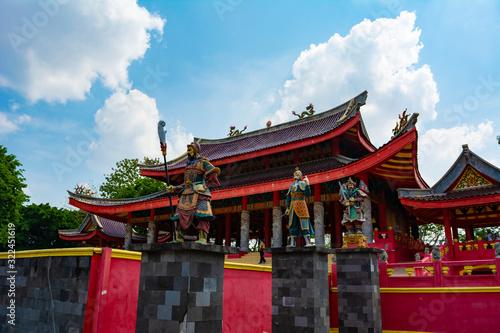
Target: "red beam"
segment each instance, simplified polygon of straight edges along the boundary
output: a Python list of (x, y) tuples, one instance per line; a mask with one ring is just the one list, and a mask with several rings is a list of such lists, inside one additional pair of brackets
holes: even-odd
[(403, 205), (411, 207), (432, 209), (433, 208), (462, 208), (467, 207), (487, 205), (491, 205), (500, 203), (500, 194), (495, 194), (486, 196), (457, 199), (450, 200), (434, 201), (417, 200), (413, 199), (405, 198), (400, 197), (399, 199)]

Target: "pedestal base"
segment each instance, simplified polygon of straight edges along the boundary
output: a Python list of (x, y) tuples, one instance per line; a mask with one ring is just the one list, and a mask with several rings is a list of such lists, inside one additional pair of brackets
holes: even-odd
[(360, 332), (367, 332), (382, 333), (382, 319), (381, 314), (380, 291), (377, 254), (381, 252), (381, 250), (369, 248), (360, 248), (356, 249), (341, 249), (335, 250), (337, 266), (337, 287), (339, 322), (339, 333)]
[(136, 327), (136, 332), (222, 332), (222, 325), (224, 261), (226, 254), (237, 253), (237, 249), (215, 245), (205, 245), (193, 242), (184, 243), (150, 244), (134, 245), (130, 247), (134, 250), (142, 252)]
[(329, 301), (328, 278), (328, 253), (333, 253), (333, 250), (316, 247), (308, 247), (290, 248), (283, 247), (267, 249), (265, 251), (271, 253), (273, 257), (272, 276), (272, 326), (273, 332), (329, 332)]

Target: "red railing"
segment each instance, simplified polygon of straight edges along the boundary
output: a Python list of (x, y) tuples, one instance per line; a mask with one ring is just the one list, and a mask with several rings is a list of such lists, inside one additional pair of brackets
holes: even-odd
[(388, 262), (393, 263), (403, 261), (413, 260), (414, 251), (424, 251), (426, 247), (430, 247), (420, 241), (415, 239), (407, 234), (404, 234), (394, 231), (391, 226), (388, 231), (379, 231), (376, 227), (374, 231), (374, 244), (370, 244), (370, 247), (375, 247), (381, 249), (385, 249), (388, 254)]
[(455, 238), (454, 244), (455, 260), (467, 260), (478, 259), (486, 257), (490, 257), (494, 255), (494, 243), (499, 241), (483, 241), (480, 237), (477, 241), (471, 241), (463, 243), (459, 243)]
[[(406, 263), (379, 263), (379, 276), (381, 288), (409, 288), (450, 287), (483, 287), (500, 286), (500, 258), (493, 259), (454, 261), (422, 261)], [(336, 274), (337, 269), (336, 264), (332, 264), (331, 287), (335, 288), (337, 283)]]

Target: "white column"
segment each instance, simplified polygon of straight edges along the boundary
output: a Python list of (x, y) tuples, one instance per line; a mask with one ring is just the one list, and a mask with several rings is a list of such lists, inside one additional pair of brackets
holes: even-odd
[(369, 197), (369, 195), (362, 203), (361, 208), (364, 214), (365, 220), (362, 225), (362, 231), (363, 235), (367, 237), (367, 242), (369, 243), (373, 243), (373, 229), (372, 222), (371, 205), (371, 201)]
[(319, 247), (325, 247), (325, 242), (324, 219), (324, 203), (319, 201), (318, 202), (314, 202), (313, 211), (314, 209), (314, 223), (315, 241), (315, 245)]
[(272, 247), (282, 247), (282, 236), (283, 232), (282, 227), (282, 219), (277, 219), (282, 215), (282, 211), (280, 206), (274, 206), (272, 212), (272, 219), (273, 217), (272, 228), (273, 232)]
[(243, 251), (248, 252), (249, 250), (249, 234), (250, 218), (250, 214), (248, 210), (243, 210), (241, 213), (241, 221), (240, 242), (240, 250)]
[(147, 244), (153, 244), (155, 239), (156, 225), (155, 221), (149, 221), (148, 226), (147, 240)]
[(130, 223), (126, 223), (125, 236), (124, 245), (124, 249), (129, 251), (131, 243), (132, 239), (132, 224)]

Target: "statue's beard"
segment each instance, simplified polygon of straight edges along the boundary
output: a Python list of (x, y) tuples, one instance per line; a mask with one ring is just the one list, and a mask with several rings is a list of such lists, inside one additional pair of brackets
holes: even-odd
[(196, 159), (196, 154), (190, 155), (189, 153), (188, 156), (188, 161), (192, 161)]

